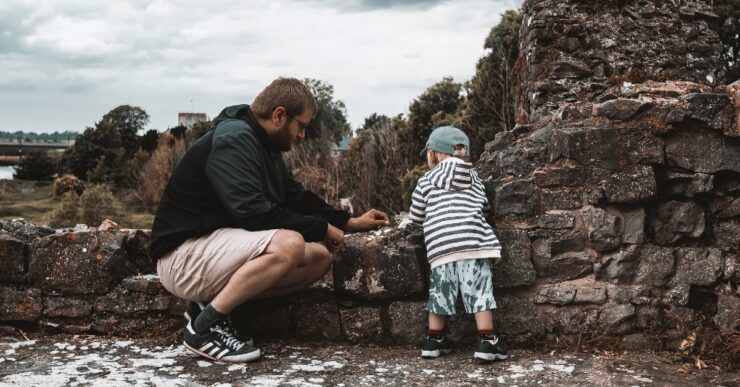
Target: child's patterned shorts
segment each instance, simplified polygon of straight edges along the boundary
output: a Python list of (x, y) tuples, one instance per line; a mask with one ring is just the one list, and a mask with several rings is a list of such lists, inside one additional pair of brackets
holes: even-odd
[(467, 313), (475, 313), (496, 308), (496, 303), (493, 296), (493, 277), (491, 269), (490, 259), (472, 259), (451, 262), (438, 266), (431, 270), (430, 279), (429, 299), (427, 305), (427, 310), (439, 315), (454, 315), (459, 291), (461, 292), (464, 306)]

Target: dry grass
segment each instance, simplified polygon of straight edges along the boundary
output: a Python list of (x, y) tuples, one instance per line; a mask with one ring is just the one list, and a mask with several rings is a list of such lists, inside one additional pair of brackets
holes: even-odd
[[(32, 189), (19, 191), (0, 191), (0, 219), (23, 218), (36, 224), (47, 225), (51, 222), (52, 214), (61, 202), (61, 197), (55, 197), (52, 183), (36, 187)], [(128, 228), (151, 228), (154, 215), (140, 208), (130, 194), (122, 193), (118, 195), (124, 210), (128, 215), (127, 222), (118, 225)]]

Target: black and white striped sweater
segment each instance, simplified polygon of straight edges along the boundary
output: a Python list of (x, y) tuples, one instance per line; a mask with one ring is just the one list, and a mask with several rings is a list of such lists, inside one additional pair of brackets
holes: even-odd
[(467, 259), (491, 258), (500, 259), (501, 246), (489, 224), (485, 220), (484, 211), (488, 211), (488, 203), (483, 184), (477, 173), (473, 170), (472, 165), (458, 158), (450, 157), (441, 162), (419, 180), (412, 197), (412, 203), (409, 213), (409, 218), (412, 222), (423, 224), (428, 260), (432, 268), (450, 262)]

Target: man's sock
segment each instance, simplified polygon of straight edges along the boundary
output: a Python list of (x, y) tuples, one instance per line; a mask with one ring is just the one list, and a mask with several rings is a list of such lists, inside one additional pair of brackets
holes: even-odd
[(217, 322), (223, 320), (227, 315), (219, 312), (212, 307), (210, 302), (201, 312), (196, 319), (192, 322), (192, 326), (195, 332), (199, 334), (203, 334), (207, 333), (210, 327)]
[(493, 334), (493, 330), (491, 329), (479, 329), (478, 331), (478, 335), (480, 336), (491, 335)]

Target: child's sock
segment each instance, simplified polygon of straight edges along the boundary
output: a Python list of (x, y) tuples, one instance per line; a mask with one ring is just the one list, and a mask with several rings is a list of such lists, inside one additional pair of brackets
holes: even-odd
[(427, 329), (427, 332), (430, 337), (438, 338), (442, 338), (444, 335), (444, 330), (442, 329), (436, 330), (438, 329)]

